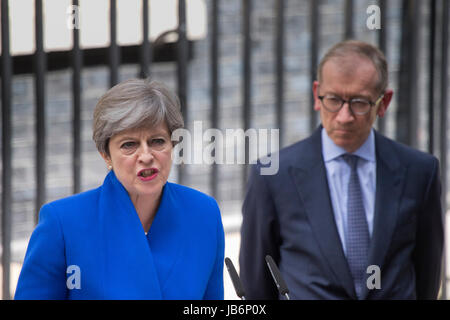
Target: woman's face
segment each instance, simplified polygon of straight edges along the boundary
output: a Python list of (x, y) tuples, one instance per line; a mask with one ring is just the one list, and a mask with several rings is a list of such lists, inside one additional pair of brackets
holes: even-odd
[(171, 157), (172, 147), (171, 139), (167, 125), (164, 122), (154, 128), (125, 130), (113, 136), (109, 141), (109, 155), (101, 154), (108, 166), (112, 166), (112, 169), (118, 179), (126, 189), (133, 203), (136, 203), (137, 199), (142, 196), (149, 196), (155, 199), (161, 195), (162, 189), (168, 178), (170, 172), (172, 161)]

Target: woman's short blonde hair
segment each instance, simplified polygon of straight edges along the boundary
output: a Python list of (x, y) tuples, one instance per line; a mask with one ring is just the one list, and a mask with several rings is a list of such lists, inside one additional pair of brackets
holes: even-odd
[(122, 131), (131, 129), (144, 128), (151, 128), (165, 122), (169, 130), (170, 136), (176, 129), (184, 127), (184, 123), (180, 108), (180, 103), (178, 97), (161, 82), (144, 80), (145, 79), (131, 79), (118, 84), (107, 91), (99, 100), (95, 108), (93, 118), (93, 139), (99, 152), (103, 154), (109, 155), (108, 143), (110, 138)]

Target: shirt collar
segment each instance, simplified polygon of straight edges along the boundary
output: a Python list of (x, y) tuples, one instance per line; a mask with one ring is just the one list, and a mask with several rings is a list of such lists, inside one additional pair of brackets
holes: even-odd
[[(336, 145), (331, 139), (326, 132), (325, 128), (322, 128), (321, 136), (322, 140), (322, 152), (325, 163), (332, 160), (348, 152), (346, 150)], [(375, 140), (374, 131), (375, 130), (371, 129), (369, 136), (359, 149), (352, 153), (368, 161), (375, 162)]]

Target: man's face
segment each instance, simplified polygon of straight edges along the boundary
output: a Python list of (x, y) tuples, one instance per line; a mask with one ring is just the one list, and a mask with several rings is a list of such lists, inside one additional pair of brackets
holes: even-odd
[(380, 96), (382, 92), (377, 92), (376, 87), (378, 79), (378, 74), (373, 64), (370, 60), (354, 55), (350, 55), (345, 58), (333, 58), (329, 60), (323, 65), (321, 82), (315, 81), (313, 84), (313, 89), (315, 100), (314, 109), (320, 112), (321, 122), (328, 135), (335, 144), (343, 148), (350, 153), (356, 151), (365, 141), (368, 137), (373, 124), (377, 115), (383, 117), (391, 99), (393, 94), (392, 90), (387, 90), (378, 105), (371, 107), (368, 113), (361, 115), (353, 114), (349, 107), (348, 103), (345, 103), (339, 111), (334, 113), (327, 110), (323, 105), (318, 96), (330, 95), (347, 100), (356, 98), (360, 98), (375, 102)]

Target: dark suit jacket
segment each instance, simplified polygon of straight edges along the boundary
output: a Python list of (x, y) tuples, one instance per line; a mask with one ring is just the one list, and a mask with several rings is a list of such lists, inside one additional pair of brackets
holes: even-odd
[[(275, 175), (260, 175), (260, 165), (253, 166), (250, 176), (247, 193), (243, 206), (243, 223), (241, 229), (240, 274), (248, 299), (275, 299), (279, 297), (265, 262), (265, 255), (271, 255), (277, 263), (290, 290), (290, 299), (357, 299), (352, 279), (335, 223), (322, 151), (320, 127), (308, 138), (280, 151), (279, 156), (279, 172)], [(443, 226), (441, 213), (439, 167), (438, 160), (434, 157), (395, 142), (375, 132), (376, 156), (376, 185), (374, 227), (369, 250), (369, 265), (379, 265), (381, 273), (381, 289), (365, 289), (363, 297), (367, 299), (433, 299), (437, 297), (440, 283), (441, 260), (443, 247)]]

